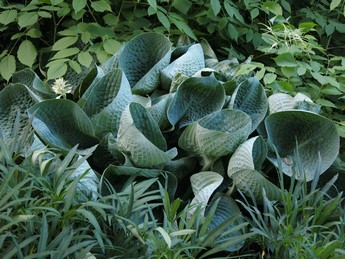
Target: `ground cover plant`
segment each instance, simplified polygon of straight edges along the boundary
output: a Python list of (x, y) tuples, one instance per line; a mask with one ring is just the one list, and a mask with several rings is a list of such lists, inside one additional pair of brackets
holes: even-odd
[[(231, 5), (232, 1), (210, 1), (206, 18), (215, 17), (208, 30), (223, 17), (229, 31), (240, 30), (245, 23), (230, 23), (234, 17), (240, 21), (243, 14), (234, 10), (247, 7), (254, 22), (257, 12), (263, 12), (268, 19), (256, 50), (270, 57), (257, 62), (239, 55), (237, 46), (227, 50), (200, 37), (201, 20), (196, 20), (194, 32), (188, 25), (187, 11), (175, 21), (174, 14), (163, 10), (181, 11), (191, 1), (177, 1), (171, 4), (158, 1), (137, 2), (136, 9), (148, 11), (140, 17), (151, 22), (157, 18), (163, 27), (146, 27), (147, 32), (132, 31), (132, 18), (119, 11), (117, 26), (97, 32), (101, 27), (97, 22), (100, 17), (109, 22), (113, 6), (106, 1), (86, 2), (49, 2), (32, 1), (24, 5), (3, 4), (4, 10), (0, 16), (5, 32), (10, 33), (14, 22), (27, 12), (46, 11), (59, 20), (54, 28), (63, 30), (51, 33), (62, 38), (49, 43), (58, 56), (44, 57), (45, 49), (34, 50), (30, 65), (19, 47), (16, 59), (28, 68), (12, 69), (14, 56), (5, 50), (0, 65), (5, 66), (2, 75), (6, 81), (0, 93), (1, 172), (0, 229), (0, 253), (6, 258), (67, 257), (116, 258), (340, 258), (345, 255), (343, 194), (342, 109), (341, 88), (341, 68), (330, 64), (323, 68), (324, 62), (343, 62), (339, 54), (327, 54), (316, 24), (302, 21), (296, 29), (293, 20), (282, 16), (291, 6), (288, 1), (259, 3), (255, 1), (245, 1), (237, 6)], [(39, 19), (28, 24), (24, 34), (19, 33), (14, 50), (29, 31), (40, 24)], [(121, 9), (138, 14), (131, 1), (125, 4), (121, 2)], [(121, 40), (109, 32), (124, 31)], [(35, 66), (37, 52), (42, 56), (39, 66)], [(331, 12), (342, 2), (332, 1)], [(223, 28), (217, 27), (217, 32), (224, 40)], [(49, 18), (47, 13), (40, 15), (42, 20)], [(203, 1), (194, 1), (200, 9)], [(224, 50), (232, 54), (224, 59)], [(91, 61), (83, 65), (83, 57)], [(176, 26), (179, 30), (170, 30), (170, 26)], [(31, 46), (25, 39), (21, 44)]]

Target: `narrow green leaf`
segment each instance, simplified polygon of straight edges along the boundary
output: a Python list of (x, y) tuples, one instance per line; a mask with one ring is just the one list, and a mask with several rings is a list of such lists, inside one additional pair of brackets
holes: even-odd
[(60, 59), (72, 56), (77, 54), (81, 51), (78, 48), (74, 47), (72, 48), (68, 48), (60, 50), (51, 58), (51, 60), (58, 59)]
[(215, 16), (217, 16), (221, 9), (221, 5), (219, 0), (212, 0), (210, 1), (212, 10)]
[(103, 12), (107, 11), (111, 12), (112, 10), (110, 5), (107, 1), (103, 0), (99, 0), (101, 1), (92, 1), (91, 6), (96, 12)]
[(172, 242), (172, 241), (168, 233), (161, 227), (157, 227), (155, 230), (159, 232), (162, 236), (166, 243), (169, 249), (171, 248)]
[(159, 11), (158, 10), (157, 15), (158, 19), (165, 28), (169, 31), (170, 29), (170, 22), (166, 15), (163, 12)]
[(52, 48), (53, 51), (57, 51), (68, 48), (69, 47), (75, 43), (78, 39), (78, 37), (74, 37), (70, 36), (72, 37), (64, 37), (55, 42)]
[(333, 10), (341, 4), (342, 0), (332, 0), (332, 2), (330, 4), (330, 11), (332, 11)]

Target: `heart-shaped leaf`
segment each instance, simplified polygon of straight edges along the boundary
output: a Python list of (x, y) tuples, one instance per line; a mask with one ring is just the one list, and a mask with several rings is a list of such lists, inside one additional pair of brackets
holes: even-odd
[[(340, 139), (335, 126), (332, 121), (320, 115), (306, 111), (292, 110), (273, 113), (266, 118), (265, 122), (269, 143), (275, 148), (279, 155), (283, 160), (282, 167), (284, 173), (291, 176), (293, 172), (293, 167), (296, 170), (305, 170), (302, 172), (296, 172), (296, 178), (301, 179), (312, 180), (318, 169), (320, 161), (321, 174), (330, 167), (335, 160), (339, 152)], [(269, 158), (271, 162), (278, 166), (278, 161), (273, 151)], [(301, 164), (301, 168), (294, 167), (294, 158), (298, 159)], [(299, 158), (295, 158), (296, 152), (296, 144), (298, 147)], [(320, 155), (321, 161), (318, 160)]]
[(51, 146), (59, 148), (66, 152), (76, 145), (78, 145), (79, 149), (78, 154), (84, 154), (83, 149), (87, 149), (99, 143), (99, 139), (95, 137), (93, 125), (89, 118), (77, 104), (69, 100), (51, 99), (53, 100), (47, 100), (36, 104), (29, 109), (28, 112), (30, 116), (34, 115), (33, 126), (37, 134), (43, 141)]
[(198, 71), (205, 67), (205, 63), (203, 50), (201, 44), (197, 44), (190, 46), (187, 52), (175, 60), (167, 66), (161, 71), (161, 81), (163, 89), (169, 89), (173, 78), (176, 74), (181, 73), (182, 75), (190, 77)]
[(189, 213), (191, 216), (196, 209), (196, 206), (201, 206), (201, 211), (199, 212), (203, 215), (205, 211), (205, 209), (211, 196), (215, 190), (219, 187), (223, 180), (223, 177), (217, 173), (210, 171), (205, 171), (195, 174), (193, 174), (190, 178), (192, 189), (195, 196), (191, 201), (191, 205), (196, 205), (189, 210)]
[[(18, 142), (25, 141), (22, 137), (23, 137), (23, 130), (28, 123), (27, 109), (36, 103), (35, 99), (31, 96), (29, 91), (25, 85), (18, 83), (15, 84), (11, 84), (5, 87), (0, 93), (0, 134), (4, 140), (10, 139), (14, 131), (18, 131)], [(18, 118), (20, 123), (15, 127), (15, 123)]]
[(208, 77), (193, 77), (186, 80), (180, 85), (168, 109), (168, 119), (172, 126), (178, 125), (180, 128), (209, 114), (222, 108), (225, 100), (225, 93), (224, 89), (218, 80), (212, 75)]
[(133, 93), (143, 95), (152, 92), (160, 83), (160, 71), (169, 64), (171, 55), (171, 44), (168, 38), (162, 34), (153, 32), (148, 33), (144, 33), (137, 36), (128, 42), (120, 55), (119, 62), (119, 66), (125, 73), (132, 88)]
[(225, 109), (210, 114), (191, 124), (183, 131), (179, 140), (179, 146), (185, 150), (205, 156), (210, 160), (214, 161), (221, 157), (234, 152), (239, 145), (247, 139), (251, 131), (251, 120), (249, 116), (243, 112), (236, 110)]
[(130, 158), (135, 165), (139, 167), (151, 167), (156, 165), (163, 164), (175, 157), (177, 153), (176, 147), (167, 151), (167, 145), (157, 123), (146, 109), (138, 103), (133, 102), (125, 109), (121, 117), (118, 135), (118, 144), (121, 151), (127, 154), (129, 154)]
[(261, 137), (255, 137), (248, 140), (239, 146), (235, 152), (230, 159), (228, 166), (228, 176), (233, 179), (233, 182), (237, 188), (247, 194), (250, 190), (258, 200), (262, 200), (263, 196), (262, 194), (263, 188), (265, 191), (268, 198), (272, 200), (276, 200), (280, 199), (280, 192), (279, 188), (265, 178), (259, 171), (264, 160), (265, 160), (267, 152), (266, 144)]
[(253, 132), (265, 117), (267, 112), (268, 107), (268, 103), (264, 88), (256, 77), (252, 77), (247, 79), (240, 83), (235, 92), (232, 96), (230, 108), (237, 110), (241, 110), (250, 116), (252, 120), (252, 130)]

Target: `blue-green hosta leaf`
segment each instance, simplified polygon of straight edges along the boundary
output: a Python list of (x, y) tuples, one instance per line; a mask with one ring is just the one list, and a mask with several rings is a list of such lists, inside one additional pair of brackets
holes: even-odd
[[(224, 194), (217, 195), (211, 200), (209, 207), (213, 207), (211, 206), (218, 201), (214, 216), (209, 226), (209, 232), (216, 228), (227, 220), (233, 217), (233, 223), (229, 224), (223, 231), (228, 233), (222, 235), (216, 239), (216, 245), (222, 245), (222, 243), (227, 241), (230, 237), (241, 237), (244, 233), (244, 228), (235, 228), (239, 225), (244, 223), (241, 212), (239, 208), (234, 199)], [(225, 250), (230, 252), (237, 251), (245, 244), (245, 240), (241, 240), (232, 245), (228, 246)]]
[(125, 109), (121, 117), (118, 135), (118, 144), (121, 151), (127, 154), (129, 154), (130, 158), (135, 165), (139, 167), (149, 167), (165, 163), (175, 157), (177, 153), (176, 147), (167, 151), (167, 145), (157, 123), (146, 109), (142, 105), (133, 102)]
[(262, 200), (262, 192), (264, 188), (268, 197), (272, 200), (276, 200), (280, 198), (280, 193), (279, 188), (269, 181), (262, 175), (259, 172), (262, 164), (266, 157), (267, 151), (266, 145), (261, 137), (253, 137), (240, 145), (230, 159), (228, 166), (228, 176), (233, 179), (233, 182), (237, 188), (246, 193), (250, 190), (258, 200)]
[(78, 154), (84, 154), (83, 150), (90, 148), (98, 143), (99, 141), (94, 134), (94, 129), (91, 120), (77, 104), (69, 100), (51, 99), (53, 100), (47, 100), (36, 104), (29, 109), (27, 113), (31, 116), (34, 115), (33, 126), (37, 134), (43, 141), (51, 146), (59, 148), (66, 152), (76, 145), (78, 145)]
[[(18, 142), (25, 141), (22, 137), (24, 137), (23, 130), (28, 123), (27, 109), (29, 109), (36, 102), (25, 85), (17, 83), (6, 86), (0, 93), (0, 135), (6, 140), (10, 138), (14, 131), (18, 131)], [(18, 117), (19, 119), (19, 124), (16, 126), (19, 128), (15, 128), (15, 122)]]
[(43, 99), (54, 98), (57, 96), (54, 94), (46, 88), (41, 80), (35, 72), (29, 68), (26, 68), (22, 70), (14, 73), (12, 77), (12, 82), (15, 83), (21, 83), (25, 85), (37, 95)]
[(81, 177), (78, 183), (77, 190), (78, 191), (83, 193), (89, 197), (91, 196), (93, 200), (96, 200), (98, 191), (99, 180), (96, 174), (92, 169), (87, 161), (85, 157), (78, 156), (78, 160), (74, 166), (75, 170), (73, 172), (69, 177), (73, 179), (77, 177)]
[(225, 109), (210, 114), (191, 124), (184, 130), (179, 139), (179, 146), (185, 150), (205, 156), (209, 159), (214, 161), (221, 157), (234, 152), (239, 145), (247, 139), (251, 131), (251, 119), (247, 114), (241, 111)]
[(301, 93), (296, 94), (295, 98), (285, 93), (277, 93), (272, 95), (268, 98), (269, 106), (269, 112), (270, 114), (281, 111), (294, 110), (292, 109), (310, 111), (315, 113), (319, 113), (320, 111), (320, 106), (314, 103), (313, 102), (310, 98), (305, 95)]
[(173, 96), (173, 94), (168, 94), (161, 96), (153, 100), (153, 102), (152, 106), (148, 107), (147, 109), (155, 120), (159, 126), (161, 130), (167, 129), (170, 125), (168, 118), (167, 113), (168, 108), (172, 100)]
[(240, 83), (235, 92), (232, 96), (230, 108), (237, 110), (240, 110), (246, 113), (251, 117), (252, 121), (252, 131), (254, 131), (260, 123), (265, 117), (267, 112), (268, 107), (268, 103), (264, 88), (256, 78), (257, 77), (252, 77), (247, 79)]
[(89, 72), (85, 77), (81, 85), (74, 91), (74, 95), (78, 101), (78, 105), (82, 107), (86, 101), (93, 90), (94, 85), (103, 77), (105, 73), (104, 72), (99, 66), (96, 66), (96, 67), (89, 71)]
[(105, 74), (110, 72), (116, 68), (118, 68), (120, 55), (122, 52), (124, 48), (124, 46), (122, 46), (120, 50), (119, 50), (110, 58), (104, 63), (101, 66)]
[(201, 206), (202, 207), (200, 212), (203, 216), (205, 209), (211, 196), (215, 190), (219, 187), (223, 180), (223, 177), (217, 173), (210, 171), (204, 171), (199, 173), (193, 174), (190, 178), (192, 189), (195, 197), (193, 198), (191, 202), (191, 206), (196, 205), (190, 209), (189, 214), (192, 215), (194, 211), (195, 211), (197, 206)]
[(95, 129), (95, 135), (102, 137), (110, 132), (116, 135), (118, 130), (121, 115), (126, 106), (131, 102), (132, 96), (129, 83), (124, 73), (118, 68), (107, 74), (93, 86), (93, 89), (84, 103), (83, 110), (90, 116)]
[(169, 89), (173, 78), (176, 74), (181, 73), (182, 75), (190, 77), (198, 71), (205, 67), (205, 63), (203, 50), (201, 44), (195, 44), (190, 47), (187, 52), (175, 60), (166, 67), (161, 71), (161, 81), (163, 89)]
[(119, 150), (118, 146), (117, 141), (112, 133), (108, 133), (107, 135), (103, 137), (96, 149), (94, 153), (94, 156), (92, 156), (94, 165), (100, 168), (106, 168), (109, 164), (113, 164), (117, 165), (122, 164), (125, 162), (125, 158), (121, 151)]
[(127, 77), (134, 93), (143, 95), (152, 92), (160, 83), (160, 71), (169, 64), (171, 56), (171, 44), (168, 38), (161, 34), (153, 32), (148, 33), (144, 33), (137, 36), (126, 44), (119, 58), (119, 67), (123, 70)]
[(172, 126), (178, 125), (180, 128), (189, 124), (209, 114), (222, 108), (225, 100), (225, 92), (223, 87), (217, 79), (212, 75), (208, 77), (193, 77), (186, 80), (180, 85), (168, 109), (168, 119)]
[[(293, 171), (294, 165), (293, 159), (296, 152), (296, 144), (298, 148), (299, 157), (297, 158), (301, 164), (301, 168), (295, 168), (295, 170), (303, 170), (303, 172), (296, 172), (296, 177), (300, 179), (312, 180), (318, 169), (319, 163), (319, 154), (321, 158), (321, 173), (328, 169), (335, 160), (339, 152), (340, 139), (335, 126), (332, 121), (324, 117), (314, 113), (306, 111), (292, 110), (273, 113), (266, 118), (265, 123), (269, 142), (277, 151), (280, 157), (283, 158), (282, 168), (284, 173), (291, 176)], [(278, 162), (275, 156), (272, 155), (268, 158), (278, 167)]]

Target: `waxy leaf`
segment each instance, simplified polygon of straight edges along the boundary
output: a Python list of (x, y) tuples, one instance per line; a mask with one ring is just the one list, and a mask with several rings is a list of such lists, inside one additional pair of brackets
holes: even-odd
[(212, 75), (208, 77), (193, 77), (186, 80), (180, 85), (175, 94), (171, 104), (168, 110), (168, 118), (171, 125), (182, 127), (187, 125), (209, 114), (222, 108), (225, 100), (225, 91), (219, 81)]
[(121, 151), (129, 155), (131, 160), (135, 166), (142, 167), (150, 167), (168, 162), (178, 154), (176, 148), (167, 151), (167, 144), (156, 122), (144, 107), (138, 103), (131, 103), (124, 111), (121, 118), (118, 135), (118, 144)]
[[(330, 120), (324, 117), (314, 113), (306, 111), (294, 110), (273, 113), (266, 118), (265, 122), (269, 143), (275, 148), (279, 155), (283, 160), (282, 167), (284, 173), (291, 176), (294, 168), (298, 179), (305, 179), (309, 181), (313, 179), (318, 169), (320, 163), (321, 174), (330, 167), (335, 160), (339, 152), (340, 140), (334, 123)], [(278, 167), (278, 161), (274, 153), (268, 158)], [(301, 165), (296, 167), (294, 157), (300, 161)], [(296, 148), (298, 149), (299, 157), (296, 158)], [(318, 160), (320, 155), (321, 161)], [(302, 172), (297, 170), (304, 170)]]
[[(191, 201), (191, 205), (196, 205), (202, 206), (201, 211), (200, 213), (203, 214), (210, 198), (214, 191), (219, 187), (223, 180), (222, 176), (215, 172), (209, 171), (205, 171), (195, 174), (193, 174), (190, 178), (191, 183), (193, 192), (195, 196)], [(189, 213), (191, 216), (196, 209), (196, 206), (194, 208), (190, 209)]]
[(252, 77), (247, 79), (240, 83), (232, 97), (230, 108), (237, 110), (241, 110), (250, 116), (252, 120), (252, 130), (253, 132), (265, 117), (267, 112), (268, 107), (268, 103), (264, 88), (256, 78), (257, 77)]
[(119, 62), (119, 66), (125, 73), (132, 88), (133, 93), (143, 95), (152, 92), (160, 83), (160, 71), (169, 64), (171, 55), (171, 44), (168, 38), (163, 35), (158, 33), (151, 32), (138, 35), (126, 44), (120, 55)]
[[(29, 90), (22, 84), (19, 83), (6, 86), (0, 93), (0, 134), (4, 140), (9, 139), (14, 131), (19, 131), (19, 136), (17, 140), (18, 142), (25, 141), (22, 139), (23, 135), (23, 131), (24, 127), (28, 124), (28, 117), (26, 111), (36, 102), (30, 94)], [(19, 115), (19, 123), (18, 128), (15, 129), (15, 121)]]
[(266, 145), (261, 137), (254, 137), (241, 144), (235, 152), (230, 159), (228, 166), (228, 176), (233, 179), (233, 183), (234, 183), (236, 187), (246, 194), (248, 194), (248, 192), (252, 192), (254, 196), (257, 200), (262, 200), (263, 196), (263, 189), (264, 189), (268, 198), (272, 200), (276, 200), (280, 199), (280, 193), (279, 188), (272, 183), (268, 180), (259, 172), (262, 164), (266, 157), (267, 151)]
[[(229, 225), (222, 231), (228, 233), (217, 238), (215, 246), (221, 245), (231, 237), (239, 237), (243, 236), (244, 232), (243, 228), (238, 229), (237, 226), (244, 223), (241, 212), (239, 208), (234, 199), (230, 197), (225, 195), (226, 194), (217, 193), (210, 203), (209, 207), (213, 207), (213, 204), (217, 203), (215, 213), (213, 217), (209, 227), (209, 232), (216, 228), (229, 219), (233, 218), (233, 223)], [(244, 244), (244, 240), (240, 240), (232, 245), (230, 245), (223, 250), (225, 250), (230, 252), (239, 250)], [(207, 214), (209, 210), (207, 210), (206, 213)]]
[(116, 136), (119, 125), (122, 112), (132, 99), (131, 89), (128, 81), (124, 73), (120, 69), (116, 69), (106, 74), (85, 93), (86, 97), (82, 97), (82, 101), (79, 103), (88, 116), (90, 116), (94, 125), (96, 135), (102, 137), (111, 132)]
[(38, 136), (47, 144), (53, 147), (57, 147), (66, 152), (76, 145), (78, 145), (78, 154), (84, 154), (83, 149), (87, 149), (99, 143), (99, 139), (95, 137), (93, 125), (90, 120), (83, 110), (75, 103), (69, 100), (54, 99), (52, 100), (47, 100), (36, 104), (29, 109), (28, 112), (30, 116), (34, 115), (33, 126)]
[(227, 110), (225, 109), (212, 113), (189, 125), (183, 132), (179, 140), (179, 146), (184, 149), (193, 153), (202, 155), (213, 161), (214, 161), (221, 157), (234, 152), (239, 145), (247, 139), (251, 131), (251, 120), (249, 116), (242, 111), (232, 110)]
[(191, 76), (203, 68), (205, 68), (205, 63), (203, 50), (201, 44), (195, 44), (190, 47), (187, 52), (175, 60), (161, 71), (162, 87), (165, 89), (169, 89), (173, 78), (176, 74), (180, 73), (185, 76)]

